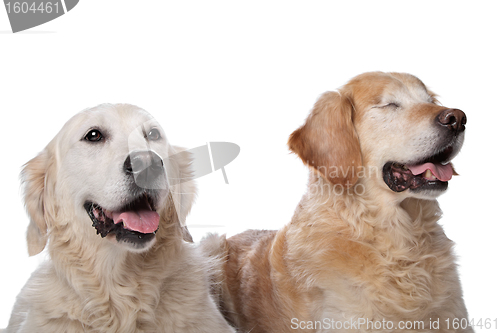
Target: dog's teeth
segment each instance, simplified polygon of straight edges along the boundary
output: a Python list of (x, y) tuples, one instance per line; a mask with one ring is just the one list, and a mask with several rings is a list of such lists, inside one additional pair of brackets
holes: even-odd
[(435, 180), (436, 178), (429, 169), (427, 169), (424, 175), (424, 178), (431, 180)]
[(408, 170), (408, 167), (405, 165), (404, 166), (403, 164), (402, 169), (406, 171)]

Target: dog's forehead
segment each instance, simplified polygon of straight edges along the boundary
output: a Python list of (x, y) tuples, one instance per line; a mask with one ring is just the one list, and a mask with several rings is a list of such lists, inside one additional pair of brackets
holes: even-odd
[(384, 95), (388, 95), (392, 97), (396, 98), (396, 100), (412, 100), (416, 102), (432, 102), (433, 98), (433, 94), (429, 92), (426, 86), (419, 79), (414, 76), (408, 74), (398, 73), (393, 73), (393, 78), (386, 86), (384, 90)]
[(423, 82), (416, 77), (412, 75), (404, 73), (365, 73), (354, 78), (345, 86), (352, 91), (353, 99), (359, 99), (371, 104), (380, 104), (388, 98), (399, 98), (403, 99), (408, 98), (423, 100), (427, 100), (433, 95), (427, 89)]
[(120, 131), (129, 131), (155, 120), (149, 113), (142, 109), (133, 105), (125, 104), (116, 104), (112, 105), (102, 105), (85, 111), (86, 123), (90, 123), (98, 126), (120, 128)]
[(90, 129), (98, 129), (103, 131), (112, 132), (113, 135), (128, 135), (138, 128), (149, 128), (153, 126), (159, 126), (156, 121), (149, 113), (142, 109), (133, 105), (125, 104), (103, 104), (92, 108), (84, 110), (77, 114), (67, 122), (67, 124), (63, 127), (62, 134), (74, 136), (76, 133), (82, 136)]

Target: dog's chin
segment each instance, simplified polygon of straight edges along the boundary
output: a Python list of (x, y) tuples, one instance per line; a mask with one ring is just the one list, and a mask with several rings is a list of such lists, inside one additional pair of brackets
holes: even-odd
[(446, 191), (448, 187), (448, 182), (453, 175), (457, 175), (450, 161), (453, 156), (457, 153), (452, 146), (448, 146), (437, 153), (428, 157), (414, 161), (407, 162), (389, 161), (384, 164), (382, 171), (383, 179), (388, 188), (392, 191), (398, 193), (403, 193), (409, 196), (424, 199), (435, 198)]
[(125, 249), (135, 252), (141, 252), (150, 249), (154, 244), (156, 240), (156, 233), (159, 228), (159, 215), (156, 211), (154, 199), (145, 194), (114, 211), (105, 209), (96, 202), (86, 201), (83, 206), (88, 215), (97, 234), (109, 241), (116, 244)]
[(118, 241), (115, 234), (110, 234), (104, 238), (113, 244), (117, 245), (119, 247), (124, 250), (137, 253), (145, 252), (152, 248), (156, 242), (156, 234), (146, 240), (139, 242), (133, 239), (122, 239)]

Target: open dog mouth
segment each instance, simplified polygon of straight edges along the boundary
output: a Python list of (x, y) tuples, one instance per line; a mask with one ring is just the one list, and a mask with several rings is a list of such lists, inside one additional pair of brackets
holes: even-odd
[(115, 211), (107, 210), (102, 207), (98, 204), (90, 201), (85, 202), (84, 207), (93, 223), (93, 226), (98, 234), (103, 238), (110, 234), (114, 234), (117, 241), (126, 241), (136, 243), (144, 243), (149, 241), (155, 237), (155, 234), (159, 227), (159, 222), (160, 218), (156, 210), (154, 202), (147, 194), (143, 195), (119, 209)]
[(437, 154), (423, 160), (413, 163), (387, 162), (383, 168), (383, 177), (384, 181), (391, 190), (397, 192), (401, 192), (408, 189), (412, 191), (430, 190), (443, 191), (447, 189), (448, 183), (453, 175), (457, 175), (450, 161), (454, 151), (453, 146), (448, 146)]

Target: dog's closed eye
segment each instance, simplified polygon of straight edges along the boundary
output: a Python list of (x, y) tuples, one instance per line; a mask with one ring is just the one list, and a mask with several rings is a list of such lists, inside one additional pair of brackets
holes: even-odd
[(392, 102), (393, 103), (389, 103), (382, 106), (384, 108), (399, 108), (400, 106), (399, 104)]
[(376, 108), (381, 109), (389, 108), (396, 109), (400, 107), (400, 105), (398, 103), (394, 102), (389, 102), (391, 103), (386, 103), (373, 106), (372, 108)]
[(398, 103), (394, 102), (389, 102), (391, 103), (386, 103), (382, 105), (378, 106), (378, 108), (382, 108), (395, 109), (399, 108), (400, 106)]

